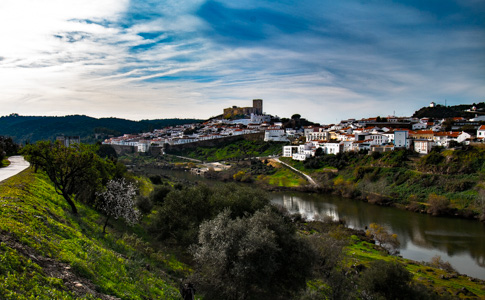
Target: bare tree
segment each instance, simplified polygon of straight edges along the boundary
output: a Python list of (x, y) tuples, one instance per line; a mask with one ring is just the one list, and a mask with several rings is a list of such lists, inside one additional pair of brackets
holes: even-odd
[(134, 199), (137, 189), (132, 183), (126, 182), (124, 178), (123, 179), (111, 180), (106, 184), (106, 190), (96, 194), (101, 200), (97, 207), (105, 213), (107, 217), (103, 229), (103, 233), (105, 233), (105, 229), (108, 223), (108, 220), (112, 217), (116, 219), (122, 218), (128, 225), (132, 226), (138, 222), (140, 218), (140, 212), (136, 207)]
[(385, 227), (380, 225), (376, 223), (371, 223), (366, 231), (366, 235), (371, 237), (376, 240), (378, 244), (390, 252), (395, 253), (400, 244), (397, 238), (397, 234), (393, 234), (389, 233)]

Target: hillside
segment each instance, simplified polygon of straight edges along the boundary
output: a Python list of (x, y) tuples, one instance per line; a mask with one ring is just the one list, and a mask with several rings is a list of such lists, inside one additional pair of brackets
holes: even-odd
[(485, 205), (481, 200), (485, 194), (483, 183), (485, 168), (485, 147), (480, 146), (465, 146), (461, 149), (439, 151), (439, 147), (428, 155), (422, 156), (404, 150), (389, 152), (383, 154), (375, 153), (371, 155), (347, 152), (334, 155), (324, 155), (308, 159), (304, 162), (295, 161), (289, 158), (281, 159), (303, 172), (309, 174), (318, 181), (323, 189), (350, 198), (359, 199), (372, 203), (399, 207), (418, 212), (424, 212), (434, 215), (445, 215), (460, 216), (466, 218), (475, 218), (485, 222)]
[(12, 115), (0, 117), (0, 135), (11, 136), (17, 142), (23, 143), (27, 141), (32, 142), (40, 140), (54, 140), (58, 135), (75, 136), (80, 136), (83, 143), (92, 143), (96, 141), (95, 134), (99, 134), (99, 138), (104, 138), (111, 134), (115, 136), (130, 133), (136, 133), (152, 131), (154, 129), (175, 125), (200, 122), (202, 120), (190, 119), (171, 119), (149, 120), (134, 121), (117, 118), (101, 118), (99, 119), (82, 115), (76, 115), (56, 117), (46, 116), (24, 116)]
[(67, 202), (56, 194), (50, 182), (44, 175), (28, 170), (0, 184), (0, 299), (31, 299), (36, 296), (41, 299), (179, 299), (178, 279), (183, 277), (188, 268), (168, 254), (141, 238), (146, 235), (140, 227), (128, 228), (116, 222), (107, 235), (102, 235), (103, 216), (90, 208), (79, 203), (79, 216), (74, 216), (68, 212)]
[(483, 113), (485, 109), (485, 102), (481, 102), (476, 104), (449, 106), (437, 105), (434, 107), (424, 107), (418, 110), (414, 113), (412, 117), (421, 118), (426, 117), (436, 119), (442, 119), (456, 117), (461, 117), (470, 118), (475, 116), (476, 112), (472, 112), (466, 111), (471, 109), (474, 105), (476, 107), (477, 111)]

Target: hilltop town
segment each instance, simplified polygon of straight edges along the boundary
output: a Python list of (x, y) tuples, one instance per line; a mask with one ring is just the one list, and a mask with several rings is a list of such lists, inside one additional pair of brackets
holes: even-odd
[[(104, 144), (115, 145), (119, 148), (132, 149), (132, 152), (163, 154), (166, 146), (180, 145), (210, 140), (219, 141), (224, 138), (248, 135), (256, 135), (266, 142), (282, 142), (287, 144), (282, 149), (282, 157), (291, 157), (295, 160), (303, 161), (319, 152), (326, 154), (334, 154), (351, 151), (385, 152), (404, 148), (413, 150), (420, 154), (427, 154), (436, 146), (447, 148), (462, 144), (468, 144), (482, 142), (485, 137), (485, 116), (479, 116), (483, 111), (474, 106), (469, 109), (469, 114), (473, 118), (459, 117), (436, 119), (425, 117), (397, 117), (393, 116), (343, 120), (337, 124), (300, 126), (300, 115), (293, 115), (291, 119), (282, 119), (263, 113), (263, 99), (254, 99), (252, 107), (234, 107), (224, 109), (222, 115), (200, 123), (171, 126), (140, 134), (126, 134), (122, 136), (105, 139)], [(429, 107), (434, 109), (437, 105), (432, 102)]]

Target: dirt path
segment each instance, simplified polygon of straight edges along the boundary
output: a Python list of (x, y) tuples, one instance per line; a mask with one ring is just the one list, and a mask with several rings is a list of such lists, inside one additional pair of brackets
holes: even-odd
[(2, 168), (0, 168), (0, 182), (5, 180), (19, 173), (29, 167), (31, 165), (21, 156), (13, 156), (8, 158), (9, 162), (10, 160), (10, 165), (6, 167)]

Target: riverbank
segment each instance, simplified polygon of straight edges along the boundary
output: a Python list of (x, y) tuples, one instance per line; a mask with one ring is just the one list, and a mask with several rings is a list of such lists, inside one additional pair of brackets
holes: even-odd
[(347, 153), (311, 158), (304, 162), (294, 161), (290, 158), (281, 158), (284, 162), (315, 179), (322, 190), (349, 198), (384, 206), (390, 206), (415, 212), (430, 214), (434, 216), (449, 216), (470, 219), (474, 219), (485, 222), (485, 147), (478, 146), (462, 149), (433, 152), (425, 156), (417, 156), (404, 150), (372, 155), (353, 153)]

